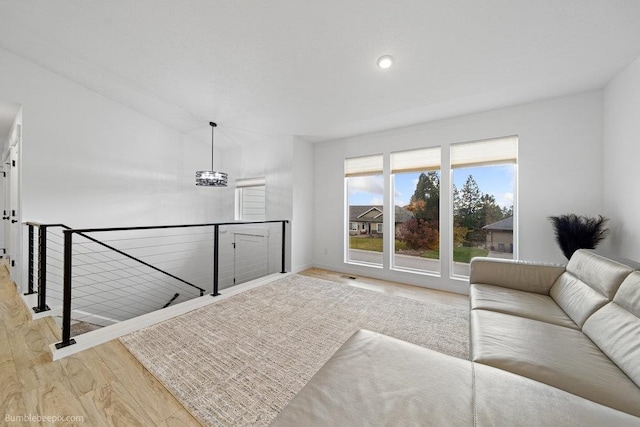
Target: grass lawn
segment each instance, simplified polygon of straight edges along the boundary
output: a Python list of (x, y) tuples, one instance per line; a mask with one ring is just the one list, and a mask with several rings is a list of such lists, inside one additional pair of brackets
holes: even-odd
[[(469, 263), (472, 258), (477, 256), (484, 257), (488, 255), (489, 251), (481, 248), (469, 247), (455, 247), (453, 252), (453, 257), (455, 262)], [(439, 259), (439, 250), (430, 250), (422, 252), (421, 256), (423, 257), (433, 259)]]
[[(350, 249), (356, 249), (372, 251), (381, 252), (383, 251), (383, 239), (376, 237), (368, 237), (350, 236), (350, 241), (349, 245)], [(402, 250), (407, 249), (406, 243), (402, 241), (396, 239), (395, 244), (397, 249)]]
[(368, 237), (350, 236), (350, 241), (349, 245), (350, 249), (356, 249), (372, 251), (381, 252), (383, 251), (383, 239), (375, 237)]
[[(375, 237), (368, 237), (350, 236), (350, 241), (349, 245), (350, 249), (358, 249), (378, 252), (382, 252), (383, 239)], [(455, 247), (453, 256), (455, 262), (469, 263), (472, 258), (478, 256), (487, 256), (488, 252), (487, 250), (481, 248), (469, 247)], [(432, 259), (439, 259), (439, 250), (426, 250), (419, 256)], [(407, 249), (405, 242), (397, 240), (395, 242), (396, 250), (402, 250)]]
[(478, 256), (484, 257), (488, 255), (489, 251), (485, 249), (472, 247), (455, 247), (453, 252), (455, 253), (453, 257), (455, 262), (469, 263), (472, 258)]

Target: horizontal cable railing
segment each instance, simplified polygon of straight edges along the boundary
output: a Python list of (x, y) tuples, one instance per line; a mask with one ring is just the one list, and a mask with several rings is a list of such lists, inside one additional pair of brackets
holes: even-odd
[(30, 273), (38, 282), (38, 305), (33, 311), (43, 311), (51, 307), (62, 308), (62, 342), (55, 345), (60, 348), (74, 343), (72, 335), (132, 318), (209, 293), (215, 297), (222, 289), (277, 272), (285, 272), (285, 246), (286, 220), (269, 221), (87, 229), (72, 229), (60, 224), (44, 224), (28, 223), (31, 240), (37, 238), (38, 248), (29, 267)]

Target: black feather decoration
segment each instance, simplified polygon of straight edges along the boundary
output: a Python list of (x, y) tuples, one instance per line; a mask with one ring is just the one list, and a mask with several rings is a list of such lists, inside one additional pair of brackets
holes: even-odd
[(567, 214), (569, 215), (553, 216), (548, 217), (554, 227), (556, 240), (566, 258), (570, 259), (574, 252), (579, 249), (594, 249), (609, 233), (609, 229), (605, 227), (605, 223), (609, 220), (601, 215), (597, 217), (580, 216), (573, 214)]

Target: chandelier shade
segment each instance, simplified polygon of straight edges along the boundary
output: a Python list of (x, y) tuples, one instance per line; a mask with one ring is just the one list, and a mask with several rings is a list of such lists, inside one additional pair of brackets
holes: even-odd
[(217, 123), (211, 122), (209, 123), (212, 128), (211, 157), (211, 170), (202, 170), (196, 171), (196, 186), (219, 187), (226, 187), (228, 182), (228, 177), (227, 173), (215, 171), (213, 169), (213, 158), (214, 128), (217, 127)]
[(196, 185), (201, 186), (222, 187), (226, 187), (228, 182), (228, 177), (227, 173), (214, 171), (207, 171), (203, 170), (201, 171), (196, 171)]

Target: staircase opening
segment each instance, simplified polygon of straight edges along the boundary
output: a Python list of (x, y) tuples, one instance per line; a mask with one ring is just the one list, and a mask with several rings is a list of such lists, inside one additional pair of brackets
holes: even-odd
[(203, 297), (219, 297), (241, 284), (262, 277), (285, 272), (287, 220), (161, 226), (75, 229), (63, 224), (28, 223), (29, 231), (29, 287), (37, 296), (37, 302), (33, 308), (34, 313), (53, 316), (62, 331), (62, 339), (55, 347), (61, 349), (75, 344), (77, 337), (134, 319), (148, 319), (149, 315), (169, 310), (173, 313), (184, 303)]

